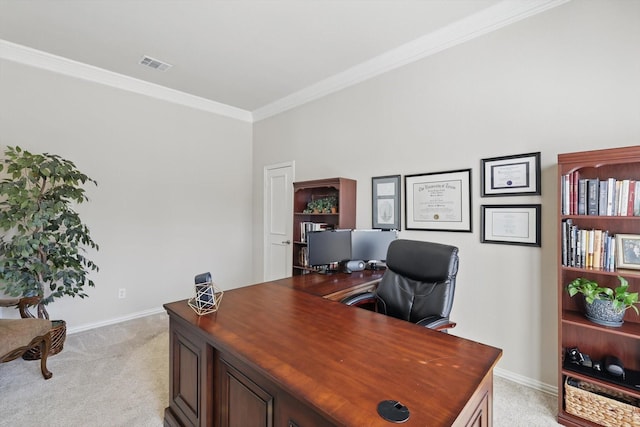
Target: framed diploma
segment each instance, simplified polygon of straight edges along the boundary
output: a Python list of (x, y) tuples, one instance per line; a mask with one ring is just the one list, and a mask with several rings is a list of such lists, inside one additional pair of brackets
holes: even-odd
[(541, 195), (541, 177), (540, 152), (483, 159), (481, 161), (481, 175), (482, 179), (481, 188), (481, 197), (502, 196), (529, 195)]
[(471, 169), (460, 170), (412, 175), (405, 176), (405, 204), (406, 230), (423, 230), (472, 232), (471, 209)]
[(518, 245), (541, 247), (541, 231), (540, 227), (541, 215), (541, 204), (532, 204), (524, 205), (481, 205), (481, 243), (490, 243)]
[(401, 225), (400, 214), (400, 198), (401, 186), (400, 175), (395, 175), (391, 176), (372, 177), (372, 228), (379, 229), (400, 230)]

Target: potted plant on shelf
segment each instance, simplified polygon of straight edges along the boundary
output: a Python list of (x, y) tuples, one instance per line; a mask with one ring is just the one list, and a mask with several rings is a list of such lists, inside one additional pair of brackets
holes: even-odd
[(330, 213), (337, 213), (337, 200), (336, 196), (329, 196), (327, 200), (328, 200), (328, 205)]
[[(0, 183), (0, 228), (4, 234), (0, 237), (0, 290), (11, 296), (37, 296), (42, 297), (37, 309), (37, 317), (50, 318), (45, 306), (60, 297), (67, 296), (83, 298), (87, 296), (84, 290), (85, 286), (93, 287), (94, 283), (89, 276), (90, 272), (98, 270), (98, 266), (84, 255), (87, 248), (98, 250), (98, 245), (92, 240), (89, 230), (73, 207), (88, 200), (82, 186), (88, 182), (97, 185), (96, 181), (81, 173), (72, 162), (51, 154), (33, 154), (18, 147), (7, 147), (0, 165), (0, 171), (4, 176)], [(62, 320), (53, 322), (51, 355), (58, 353), (62, 348), (66, 334), (66, 323)], [(33, 349), (25, 358), (40, 358), (39, 350)]]
[(320, 200), (322, 200), (321, 208), (322, 206), (321, 212), (326, 214), (327, 213), (331, 213), (331, 203), (329, 198), (327, 197), (324, 198)]
[(623, 318), (627, 309), (632, 308), (638, 315), (640, 313), (636, 305), (638, 302), (638, 292), (628, 292), (628, 282), (625, 278), (618, 276), (620, 285), (614, 289), (606, 287), (601, 287), (597, 282), (581, 277), (575, 279), (567, 285), (567, 290), (570, 296), (572, 297), (579, 293), (583, 294), (585, 303), (585, 315), (590, 320), (601, 325), (617, 327), (623, 325)]
[(305, 213), (318, 213), (318, 200), (312, 200), (307, 203), (307, 208), (305, 211)]

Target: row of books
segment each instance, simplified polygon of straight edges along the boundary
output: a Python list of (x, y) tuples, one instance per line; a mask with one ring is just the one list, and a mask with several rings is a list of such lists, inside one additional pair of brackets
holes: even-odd
[(299, 252), (298, 266), (299, 265), (305, 267), (309, 267), (308, 248), (306, 247), (302, 247)]
[(300, 241), (306, 244), (307, 240), (307, 234), (312, 231), (319, 231), (326, 230), (332, 227), (326, 223), (312, 222), (308, 221), (300, 222)]
[(629, 179), (617, 180), (613, 178), (604, 179), (592, 178), (581, 178), (578, 171), (562, 176), (561, 194), (562, 214), (567, 215), (589, 215), (612, 216), (640, 216), (640, 181)]
[(611, 271), (615, 270), (616, 247), (614, 235), (610, 235), (608, 231), (596, 229), (581, 229), (576, 226), (571, 219), (567, 219), (562, 222), (562, 265), (565, 266), (583, 268), (593, 268)]

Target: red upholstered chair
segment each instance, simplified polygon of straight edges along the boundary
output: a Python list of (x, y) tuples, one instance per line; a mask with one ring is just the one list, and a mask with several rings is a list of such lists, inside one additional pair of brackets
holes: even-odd
[(47, 319), (31, 318), (24, 318), (29, 316), (26, 311), (27, 306), (36, 306), (41, 298), (37, 297), (26, 297), (24, 298), (0, 299), (0, 307), (5, 307), (18, 306), (20, 313), (23, 318), (17, 319), (0, 319), (0, 362), (7, 362), (16, 359), (35, 346), (39, 345), (41, 354), (41, 371), (44, 378), (48, 379), (52, 377), (52, 373), (47, 368), (46, 364), (51, 344), (51, 321)]

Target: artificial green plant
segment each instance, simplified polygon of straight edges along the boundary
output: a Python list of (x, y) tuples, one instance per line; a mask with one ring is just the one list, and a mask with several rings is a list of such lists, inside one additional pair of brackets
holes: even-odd
[(97, 185), (96, 181), (79, 171), (73, 162), (52, 154), (33, 154), (18, 147), (6, 147), (0, 168), (3, 178), (0, 182), (0, 229), (3, 233), (0, 239), (0, 290), (11, 296), (30, 296), (37, 295), (42, 298), (38, 311), (48, 317), (44, 306), (65, 295), (82, 298), (86, 297), (85, 286), (96, 286), (89, 276), (91, 271), (98, 271), (98, 266), (86, 257), (87, 248), (98, 250), (98, 245), (92, 240), (88, 227), (82, 223), (78, 213), (74, 210), (74, 205), (88, 201), (83, 185), (89, 182)]

